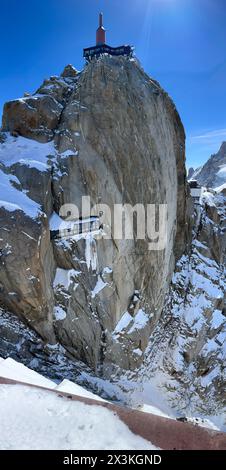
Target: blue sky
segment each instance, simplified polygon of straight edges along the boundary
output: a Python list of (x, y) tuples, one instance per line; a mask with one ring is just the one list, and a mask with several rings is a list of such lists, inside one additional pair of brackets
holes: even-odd
[(45, 77), (60, 73), (66, 64), (71, 63), (80, 70), (83, 65), (82, 48), (94, 44), (98, 12), (102, 10), (107, 31), (107, 42), (112, 45), (133, 44), (136, 49), (136, 54), (147, 72), (159, 82), (173, 98), (184, 123), (187, 136), (187, 165), (196, 167), (203, 163), (211, 154), (217, 151), (222, 141), (226, 138), (226, 0), (7, 0), (1, 0), (0, 42), (1, 46), (0, 85), (0, 113), (5, 101), (22, 96), (25, 91), (34, 92)]

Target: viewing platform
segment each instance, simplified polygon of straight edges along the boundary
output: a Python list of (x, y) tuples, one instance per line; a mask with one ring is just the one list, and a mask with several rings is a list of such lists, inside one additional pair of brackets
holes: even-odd
[(132, 57), (133, 55), (134, 47), (129, 45), (124, 45), (116, 47), (113, 47), (106, 44), (106, 31), (103, 25), (103, 15), (101, 12), (99, 15), (99, 26), (96, 32), (96, 45), (83, 49), (83, 56), (89, 63), (93, 58), (97, 58), (103, 54), (107, 54), (113, 56), (125, 56)]
[(89, 48), (85, 48), (83, 52), (83, 56), (88, 62), (92, 60), (93, 58), (97, 58), (101, 55), (104, 54), (108, 54), (112, 56), (124, 56), (133, 57), (134, 46), (125, 45), (117, 47), (112, 47), (105, 44), (102, 45), (94, 46)]

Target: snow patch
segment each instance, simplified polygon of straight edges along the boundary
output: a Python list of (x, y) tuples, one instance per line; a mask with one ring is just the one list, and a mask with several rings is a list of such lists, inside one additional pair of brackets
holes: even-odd
[(99, 274), (97, 283), (91, 294), (91, 297), (94, 298), (95, 298), (95, 296), (101, 292), (107, 285), (108, 287), (108, 283), (104, 282), (100, 276)]
[(128, 333), (129, 334), (133, 333), (135, 330), (139, 330), (144, 328), (148, 323), (149, 321), (149, 317), (147, 313), (144, 310), (140, 309), (139, 309), (137, 313), (134, 318), (133, 317), (134, 322)]
[(133, 317), (127, 312), (125, 312), (119, 321), (114, 331), (114, 335), (115, 334), (119, 333), (126, 329), (133, 320)]
[(72, 279), (73, 277), (78, 276), (81, 272), (82, 271), (77, 271), (73, 269), (69, 270), (63, 269), (61, 268), (57, 268), (55, 278), (53, 283), (53, 287), (55, 288), (59, 286), (61, 286), (67, 290), (68, 290), (73, 280)]
[(54, 312), (55, 320), (58, 321), (63, 321), (66, 317), (66, 313), (63, 309), (63, 308), (59, 306), (55, 306), (54, 308)]
[(30, 199), (25, 193), (16, 189), (15, 184), (20, 184), (18, 180), (15, 176), (9, 174), (5, 174), (1, 169), (0, 171), (0, 207), (4, 207), (7, 211), (12, 212), (19, 210), (23, 211), (28, 216), (35, 219), (39, 215), (41, 214), (41, 209), (39, 205), (35, 202)]
[(111, 274), (113, 271), (111, 268), (107, 267), (106, 267), (103, 269), (103, 273), (107, 274)]
[(128, 311), (123, 314), (123, 315), (116, 326), (115, 331), (114, 329), (113, 335), (118, 335), (116, 334), (121, 333), (130, 326), (130, 328), (128, 332), (128, 334), (132, 334), (135, 330), (139, 330), (142, 329), (148, 324), (149, 318), (148, 314), (143, 310), (139, 309), (137, 313), (134, 317), (130, 315)]
[(7, 166), (10, 166), (17, 163), (25, 164), (31, 168), (35, 168), (41, 171), (45, 171), (48, 169), (48, 165), (47, 161), (50, 156), (55, 156), (55, 150), (53, 141), (46, 143), (41, 143), (34, 140), (25, 138), (21, 136), (15, 137), (12, 136), (8, 133), (6, 133), (7, 137), (5, 141), (0, 145), (0, 161)]
[(69, 149), (60, 154), (62, 158), (63, 157), (64, 158), (72, 156), (76, 156), (78, 155), (78, 151), (73, 151)]

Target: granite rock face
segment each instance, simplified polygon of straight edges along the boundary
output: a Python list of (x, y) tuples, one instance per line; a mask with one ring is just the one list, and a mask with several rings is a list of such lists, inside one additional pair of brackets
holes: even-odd
[[(7, 183), (7, 195), (3, 199), (2, 209), (4, 226), (1, 236), (4, 250), (9, 232), (13, 255), (9, 254), (7, 263), (1, 267), (1, 303), (24, 318), (48, 341), (59, 341), (74, 357), (107, 374), (114, 364), (124, 368), (134, 369), (141, 364), (149, 336), (161, 315), (165, 296), (173, 273), (175, 262), (185, 250), (188, 237), (186, 197), (185, 146), (184, 130), (174, 104), (158, 83), (150, 79), (133, 59), (104, 57), (93, 61), (80, 73), (68, 65), (60, 77), (52, 77), (44, 82), (34, 95), (5, 104), (0, 149), (0, 159), (2, 172), (13, 176)], [(154, 251), (148, 249), (149, 240), (120, 240), (113, 229), (108, 240), (104, 235), (111, 222), (108, 210), (103, 211), (103, 228), (95, 233), (58, 240), (50, 238), (50, 231), (59, 226), (62, 206), (75, 204), (81, 212), (83, 196), (90, 196), (91, 207), (100, 204), (108, 205), (113, 215), (114, 204), (167, 204), (167, 244), (164, 250)], [(29, 215), (22, 204), (12, 210), (7, 205), (12, 188), (20, 198), (21, 194), (40, 208), (43, 216)], [(30, 228), (25, 243), (21, 226)], [(19, 299), (12, 302), (8, 295), (12, 290)], [(39, 281), (35, 283), (29, 277), (29, 268)], [(17, 231), (12, 233), (11, 224), (12, 214)]]
[(51, 95), (45, 95), (37, 97), (30, 96), (22, 98), (19, 100), (15, 100), (5, 104), (3, 115), (3, 128), (10, 132), (29, 138), (33, 138), (44, 142), (52, 139), (54, 135), (54, 130), (58, 125), (63, 107), (60, 103), (55, 100)]
[(0, 207), (0, 260), (1, 264), (0, 275), (0, 303), (14, 312), (48, 341), (54, 343), (55, 341), (55, 335), (53, 327), (51, 309), (54, 305), (54, 299), (51, 287), (53, 272), (55, 265), (51, 247), (49, 243), (49, 233), (48, 222), (45, 214), (41, 214), (35, 219), (30, 217), (21, 210), (17, 210), (8, 212), (4, 207)]

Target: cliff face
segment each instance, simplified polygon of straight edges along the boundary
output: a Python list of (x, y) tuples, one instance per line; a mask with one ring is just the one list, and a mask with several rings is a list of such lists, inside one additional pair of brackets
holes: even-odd
[[(69, 66), (60, 77), (52, 77), (44, 82), (35, 94), (5, 104), (0, 149), (1, 173), (5, 183), (0, 196), (1, 242), (0, 303), (21, 317), (49, 342), (59, 341), (75, 357), (82, 360), (94, 368), (101, 365), (103, 369), (114, 364), (133, 369), (142, 362), (149, 335), (161, 315), (164, 299), (174, 270), (175, 258), (179, 258), (185, 249), (187, 233), (186, 222), (186, 198), (184, 140), (184, 130), (174, 105), (166, 93), (140, 69), (135, 60), (105, 57), (90, 63), (81, 74)], [(82, 196), (90, 196), (91, 204), (107, 204), (113, 213), (114, 204), (167, 204), (168, 211), (167, 228), (168, 242), (164, 251), (148, 251), (148, 240), (118, 240), (113, 231), (109, 240), (105, 239), (101, 230), (94, 235), (72, 237), (62, 240), (50, 240), (50, 230), (60, 226), (59, 211), (63, 204), (75, 204), (81, 210)], [(104, 227), (108, 226), (110, 221), (106, 211), (103, 216)]]
[(169, 294), (166, 299), (163, 315), (151, 335), (141, 375), (144, 389), (159, 391), (167, 400), (171, 407), (188, 417), (195, 416), (218, 415), (218, 426), (223, 424), (225, 429), (225, 362), (226, 358), (225, 341), (226, 285), (225, 271), (226, 256), (226, 190), (217, 191), (207, 191), (203, 193), (201, 204), (196, 206), (191, 250), (187, 255), (183, 255), (177, 263)]

